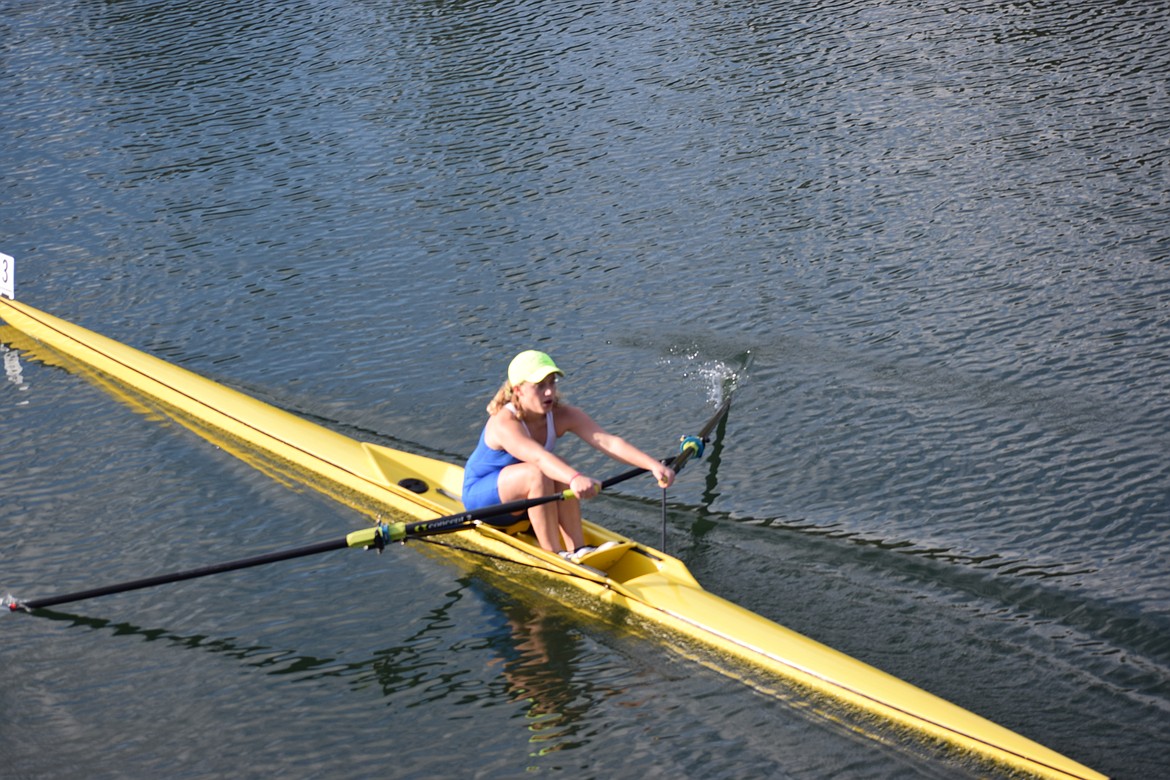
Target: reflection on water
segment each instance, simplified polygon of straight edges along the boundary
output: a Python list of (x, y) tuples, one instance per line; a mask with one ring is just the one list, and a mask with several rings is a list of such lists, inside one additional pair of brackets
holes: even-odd
[[(571, 619), (563, 608), (515, 598), (476, 579), (459, 578), (458, 587), (446, 593), (446, 601), (430, 609), (415, 632), (405, 636), (397, 646), (378, 650), (369, 659), (347, 662), (335, 657), (318, 657), (226, 637), (181, 634), (163, 627), (147, 628), (133, 623), (50, 609), (35, 609), (34, 617), (153, 642), (163, 642), (181, 649), (198, 650), (230, 658), (274, 676), (291, 676), (303, 681), (344, 677), (354, 690), (361, 690), (376, 682), (384, 696), (423, 692), (426, 699), (468, 694), (461, 689), (462, 679), (472, 672), (456, 662), (462, 653), (487, 651), (490, 657), (484, 668), (496, 687), (502, 686), (511, 700), (521, 703), (535, 742), (557, 741), (574, 732), (574, 722), (588, 710), (588, 697), (581, 695), (583, 683), (575, 679), (580, 623)], [(450, 614), (455, 606), (470, 596), (488, 610), (490, 631), (471, 640), (458, 639), (459, 625)]]
[(16, 351), (12, 350), (6, 345), (0, 344), (0, 353), (3, 357), (3, 362), (7, 381), (16, 386), (22, 390), (28, 390), (27, 386), (24, 381), (22, 368), (19, 355)]
[(535, 601), (510, 601), (501, 605), (510, 634), (501, 650), (501, 658), (490, 666), (498, 666), (507, 682), (507, 692), (514, 701), (525, 703), (527, 710), (525, 716), (537, 756), (563, 749), (583, 746), (587, 741), (579, 736), (580, 718), (589, 708), (589, 700), (574, 689), (582, 684), (574, 681), (574, 632), (563, 614), (555, 619)]
[[(421, 620), (417, 631), (361, 660), (314, 656), (234, 638), (200, 634), (184, 635), (162, 627), (149, 628), (129, 622), (45, 609), (35, 610), (35, 617), (124, 637), (138, 637), (147, 642), (161, 642), (182, 650), (195, 650), (238, 661), (242, 667), (303, 682), (342, 679), (355, 693), (376, 685), (386, 699), (406, 698), (413, 705), (450, 699), (459, 706), (472, 706), (505, 696), (521, 708), (495, 727), (504, 730), (519, 717), (528, 731), (534, 757), (585, 745), (589, 740), (582, 733), (584, 719), (595, 700), (622, 692), (608, 689), (604, 681), (580, 679), (577, 667), (580, 645), (579, 621), (560, 608), (534, 600), (519, 600), (476, 579), (460, 578), (456, 587)], [(470, 596), (488, 610), (488, 631), (466, 640), (451, 613), (454, 607)]]

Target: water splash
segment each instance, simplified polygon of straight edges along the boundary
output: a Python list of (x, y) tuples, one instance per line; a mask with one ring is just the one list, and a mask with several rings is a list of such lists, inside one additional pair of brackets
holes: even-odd
[(717, 406), (738, 389), (746, 379), (753, 356), (751, 350), (745, 351), (730, 361), (706, 358), (693, 348), (684, 352), (680, 349), (668, 357), (662, 359), (661, 363), (673, 372), (679, 372), (684, 379), (696, 379), (705, 387), (708, 401), (712, 406)]

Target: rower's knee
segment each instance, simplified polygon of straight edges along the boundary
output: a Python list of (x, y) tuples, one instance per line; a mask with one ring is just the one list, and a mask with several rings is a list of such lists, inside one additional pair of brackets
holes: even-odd
[(526, 473), (526, 481), (527, 491), (530, 497), (534, 498), (550, 494), (553, 489), (553, 481), (544, 475), (539, 468), (532, 464), (524, 464), (527, 466)]

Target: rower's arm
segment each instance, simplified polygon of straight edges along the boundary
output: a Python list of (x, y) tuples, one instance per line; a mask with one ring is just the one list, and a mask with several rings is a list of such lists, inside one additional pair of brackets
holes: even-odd
[(622, 438), (605, 430), (584, 412), (573, 407), (569, 429), (599, 451), (616, 460), (644, 469), (653, 474), (661, 486), (667, 487), (673, 482), (674, 472), (660, 461), (634, 446)]
[(568, 463), (533, 440), (513, 416), (503, 413), (489, 422), (492, 427), (488, 434), (514, 457), (524, 462), (536, 465), (548, 478), (567, 485), (577, 473)]

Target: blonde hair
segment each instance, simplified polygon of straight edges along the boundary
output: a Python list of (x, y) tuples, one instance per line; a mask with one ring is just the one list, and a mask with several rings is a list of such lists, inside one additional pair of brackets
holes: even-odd
[[(513, 398), (513, 389), (511, 383), (506, 380), (497, 391), (487, 406), (486, 409), (489, 415), (494, 415), (505, 407)], [(554, 402), (554, 406), (562, 406), (563, 400), (558, 392)]]
[(509, 381), (505, 381), (488, 404), (487, 411), (490, 415), (494, 415), (502, 409), (511, 401), (512, 395), (512, 388)]

